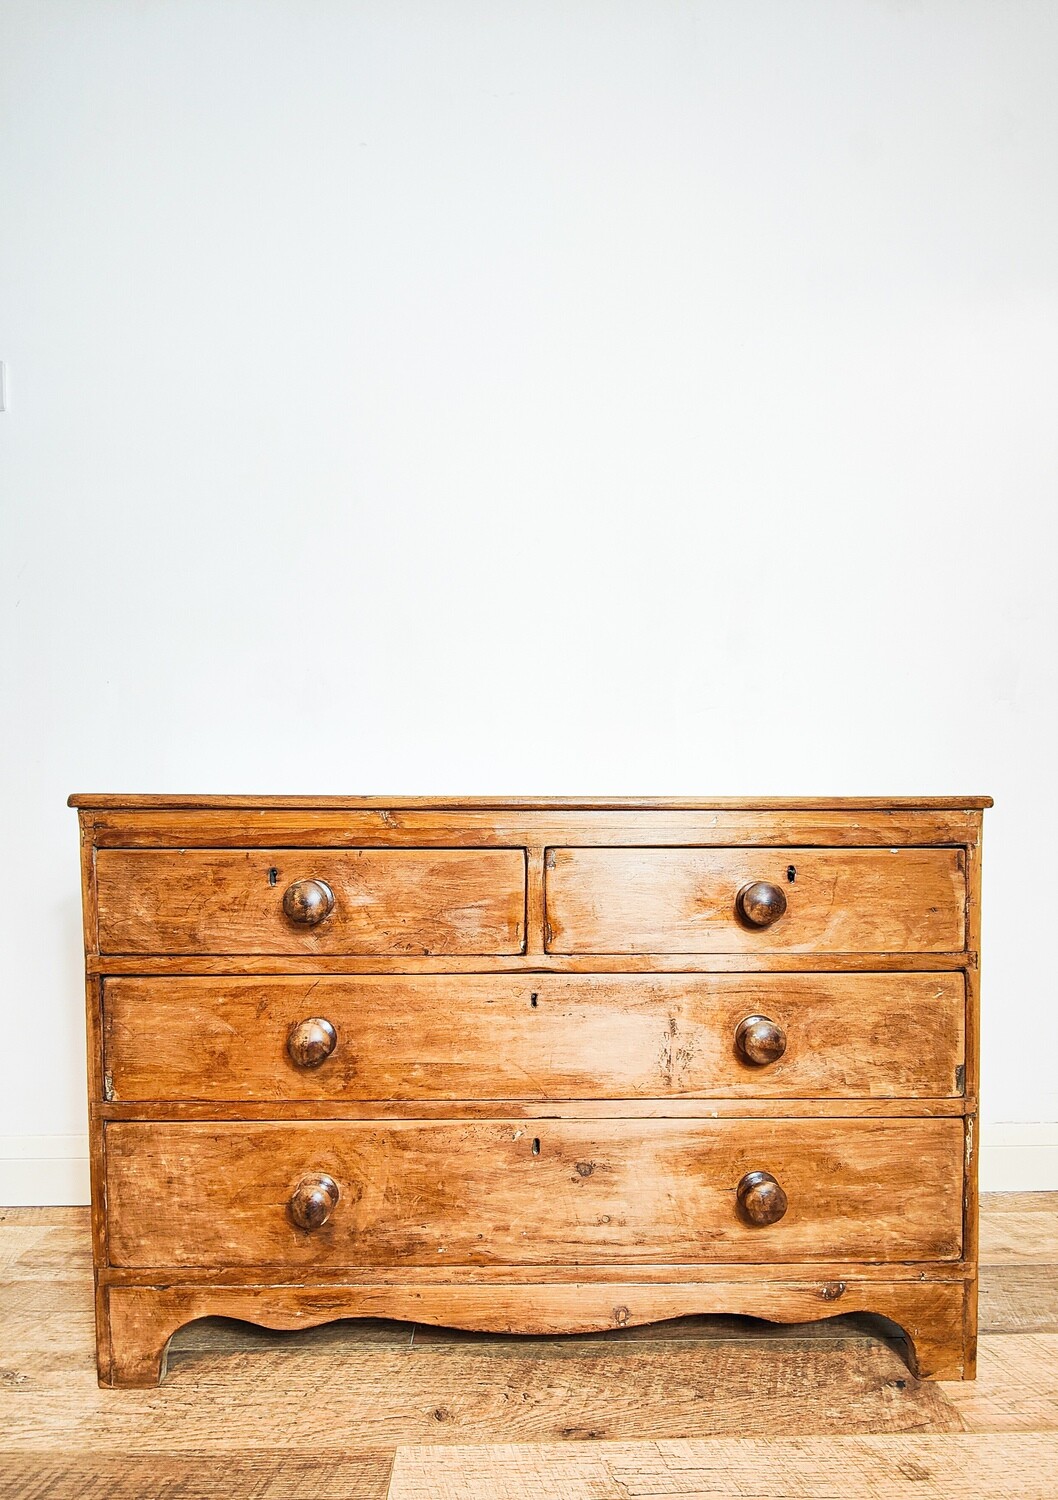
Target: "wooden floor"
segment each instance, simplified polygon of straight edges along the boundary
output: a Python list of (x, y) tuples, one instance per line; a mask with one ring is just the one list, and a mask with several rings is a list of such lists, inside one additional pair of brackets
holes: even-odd
[(203, 1320), (176, 1335), (166, 1383), (156, 1391), (101, 1391), (95, 1381), (87, 1209), (0, 1209), (0, 1497), (4, 1500), (441, 1500), (694, 1500), (837, 1497), (841, 1500), (1057, 1499), (1058, 1495), (1058, 1194), (988, 1196), (983, 1200), (980, 1372), (976, 1384), (919, 1384), (871, 1318), (849, 1317), (786, 1329), (734, 1318), (694, 1319), (567, 1340), (480, 1336), (387, 1322), (340, 1324), (302, 1333), (271, 1333), (225, 1320)]

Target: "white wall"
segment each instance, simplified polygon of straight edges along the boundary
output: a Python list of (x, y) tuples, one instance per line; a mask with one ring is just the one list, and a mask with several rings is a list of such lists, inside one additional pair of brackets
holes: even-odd
[(76, 840), (69, 790), (613, 792), (990, 792), (998, 802), (986, 825), (984, 1141), (1013, 1141), (1010, 1177), (1058, 1176), (1055, 1077), (1055, 528), (1058, 245), (1058, 7), (1048, 0), (597, 0), (370, 0), (2, 0), (1, 356), (10, 366), (10, 410), (0, 417), (4, 663), (1, 1140), (8, 1193), (73, 1193), (85, 1123)]

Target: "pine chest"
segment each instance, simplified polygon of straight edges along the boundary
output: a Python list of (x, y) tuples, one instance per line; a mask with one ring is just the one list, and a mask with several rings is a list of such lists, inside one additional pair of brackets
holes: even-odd
[(518, 1333), (588, 1331), (712, 1311), (794, 1321), (859, 1310), (884, 1314), (906, 1331), (910, 1366), (923, 1377), (973, 1377), (977, 1278), (976, 1141), (981, 818), (991, 799), (431, 799), (73, 796), (81, 823), (99, 1376), (103, 1385), (146, 1386), (161, 1379), (169, 1337), (186, 1321), (215, 1313), (286, 1329), (362, 1314)]

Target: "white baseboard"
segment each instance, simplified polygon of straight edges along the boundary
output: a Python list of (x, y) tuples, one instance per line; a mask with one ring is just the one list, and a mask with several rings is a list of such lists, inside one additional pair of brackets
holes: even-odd
[[(90, 1199), (87, 1138), (76, 1135), (0, 1136), (0, 1206), (46, 1205), (87, 1205)], [(982, 1191), (1016, 1191), (1039, 1190), (1058, 1191), (1058, 1123), (1006, 1123), (985, 1126), (980, 1156), (980, 1184)]]
[(980, 1186), (982, 1191), (1058, 1191), (1058, 1123), (995, 1123), (983, 1127), (980, 1157)]
[(90, 1203), (90, 1181), (87, 1137), (79, 1135), (25, 1135), (21, 1136), (0, 1136), (0, 1206), (45, 1206), (84, 1205)]

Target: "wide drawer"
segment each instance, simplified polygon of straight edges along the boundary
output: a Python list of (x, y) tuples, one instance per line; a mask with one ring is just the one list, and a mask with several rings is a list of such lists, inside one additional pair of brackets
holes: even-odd
[(507, 955), (520, 952), (524, 941), (525, 857), (522, 849), (421, 850), (367, 849), (191, 850), (99, 850), (96, 861), (100, 950), (105, 953), (240, 954), (374, 954)]
[(768, 848), (591, 848), (549, 848), (545, 859), (547, 950), (559, 954), (838, 952), (955, 952), (965, 946), (966, 881), (964, 851), (953, 848), (840, 849)]
[[(516, 1120), (385, 1123), (109, 1123), (105, 1129), (109, 1260), (115, 1267), (282, 1267), (299, 1275), (331, 1274), (337, 1267), (557, 1264), (958, 1259), (961, 1249), (963, 1122), (953, 1118), (831, 1121)], [(786, 1195), (786, 1216), (766, 1226), (749, 1222), (738, 1200), (739, 1185), (758, 1171), (771, 1174)], [(330, 1216), (313, 1229), (298, 1227), (293, 1216), (314, 1196), (318, 1208), (326, 1195)]]
[(316, 976), (226, 980), (182, 977), (108, 979), (104, 988), (104, 1043), (110, 1097), (115, 1100), (442, 1100), (718, 1097), (790, 1098), (937, 1097), (961, 1094), (964, 1053), (964, 981), (961, 973), (897, 974)]

